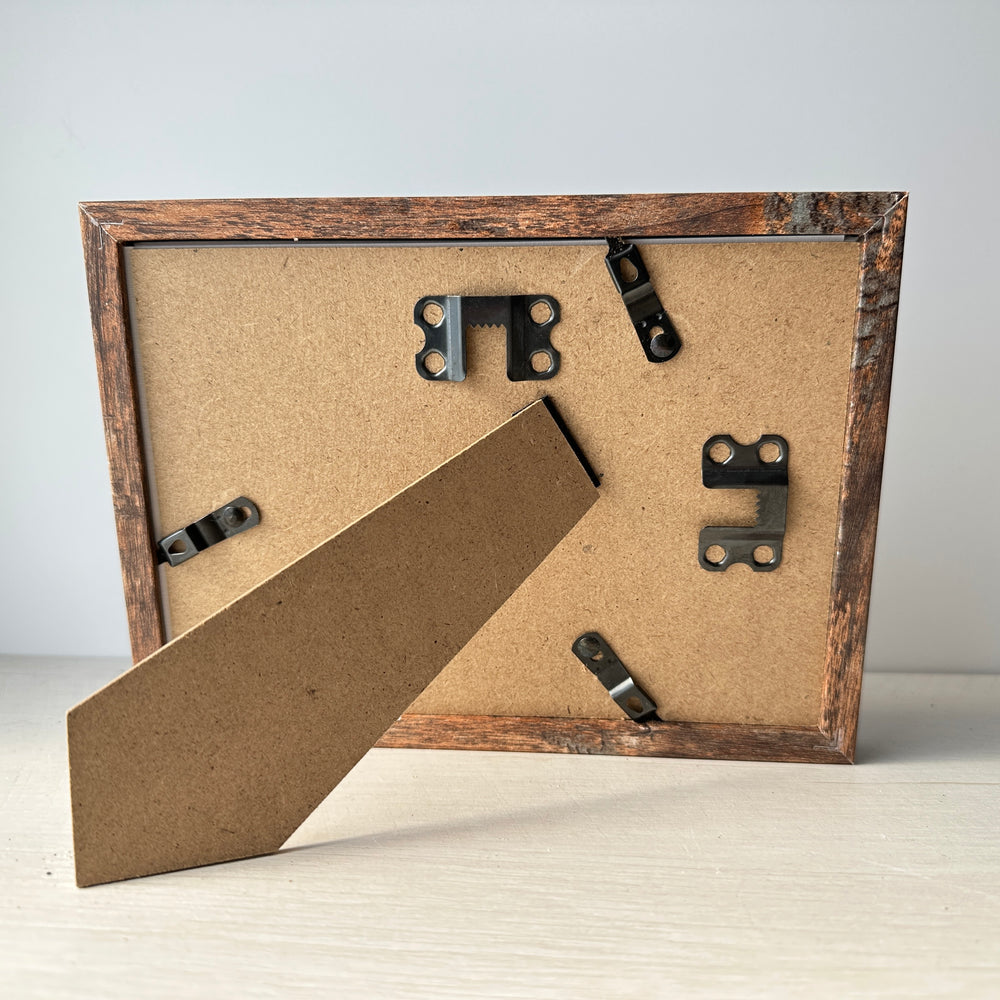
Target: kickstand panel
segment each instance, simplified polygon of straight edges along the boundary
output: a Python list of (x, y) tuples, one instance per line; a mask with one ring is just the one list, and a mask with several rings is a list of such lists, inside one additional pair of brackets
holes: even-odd
[[(82, 886), (275, 852), (596, 501), (598, 490), (544, 402), (538, 401), (374, 510), (155, 653), (69, 712), (68, 733), (77, 883)], [(447, 523), (447, 546), (440, 543), (441, 525)]]

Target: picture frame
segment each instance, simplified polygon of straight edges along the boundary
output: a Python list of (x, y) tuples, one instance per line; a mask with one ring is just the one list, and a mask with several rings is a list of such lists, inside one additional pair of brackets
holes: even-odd
[(908, 198), (904, 192), (867, 193), (758, 193), (508, 197), (275, 199), (180, 201), (87, 202), (79, 206), (118, 539), (133, 657), (138, 662), (165, 644), (167, 632), (152, 513), (153, 497), (143, 425), (141, 379), (133, 339), (126, 257), (129, 250), (192, 243), (214, 245), (306, 244), (317, 242), (432, 245), (602, 242), (609, 237), (659, 241), (844, 240), (857, 244), (856, 294), (837, 503), (836, 536), (830, 580), (818, 718), (815, 726), (675, 719), (638, 724), (629, 719), (485, 714), (404, 714), (379, 745), (845, 763), (854, 758)]

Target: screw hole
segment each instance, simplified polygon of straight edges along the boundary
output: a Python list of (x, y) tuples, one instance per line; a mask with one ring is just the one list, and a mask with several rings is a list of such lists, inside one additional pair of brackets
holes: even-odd
[(529, 307), (529, 314), (532, 321), (537, 325), (543, 325), (547, 323), (552, 319), (553, 313), (552, 309), (548, 302), (541, 300), (537, 300)]
[(753, 552), (753, 559), (757, 565), (769, 565), (775, 560), (775, 552), (770, 546), (764, 545), (756, 547)]
[(422, 317), (425, 322), (432, 326), (438, 326), (442, 321), (444, 317), (444, 311), (440, 304), (432, 301), (427, 303), (422, 310)]
[(249, 515), (249, 510), (244, 507), (228, 506), (222, 512), (221, 519), (223, 524), (229, 528), (235, 528), (245, 523)]
[(707, 562), (713, 565), (719, 565), (726, 559), (726, 551), (724, 547), (717, 545), (711, 545), (705, 550), (704, 557)]
[(666, 357), (670, 355), (672, 351), (672, 347), (670, 339), (662, 327), (657, 325), (650, 330), (650, 350), (656, 357)]
[(637, 696), (633, 695), (626, 700), (626, 708), (633, 713), (638, 713), (642, 711), (643, 707), (641, 700)]
[(548, 372), (552, 367), (552, 360), (546, 352), (542, 351), (537, 351), (532, 354), (530, 358), (530, 363), (533, 371), (540, 374)]
[(718, 441), (711, 446), (708, 453), (710, 460), (716, 464), (723, 464), (730, 459), (733, 453), (729, 445), (722, 441)]
[(620, 274), (624, 282), (631, 283), (637, 280), (638, 276), (638, 271), (635, 265), (626, 258), (619, 261), (619, 268)]
[(433, 351), (426, 355), (422, 362), (425, 370), (431, 374), (437, 374), (443, 370), (445, 366), (445, 359), (439, 352)]
[(778, 461), (781, 455), (781, 448), (774, 442), (766, 442), (758, 448), (758, 457), (763, 463), (770, 464)]
[(168, 552), (173, 555), (177, 555), (184, 554), (187, 550), (187, 543), (182, 539), (178, 538), (169, 545)]

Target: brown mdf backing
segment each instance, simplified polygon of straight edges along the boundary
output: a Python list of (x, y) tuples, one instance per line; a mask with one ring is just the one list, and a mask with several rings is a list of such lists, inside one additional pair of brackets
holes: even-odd
[[(68, 728), (77, 879), (84, 885), (275, 851), (397, 718), (412, 700), (551, 551), (600, 495), (544, 403), (537, 403), (152, 655), (68, 713)], [(448, 544), (437, 543), (434, 530), (443, 514), (449, 518)]]
[[(603, 498), (409, 709), (421, 715), (620, 719), (622, 713), (569, 649), (581, 631), (602, 631), (668, 721), (816, 728), (821, 721), (861, 246), (858, 242), (752, 242), (642, 245), (643, 258), (685, 344), (677, 358), (659, 366), (646, 362), (597, 245), (331, 246), (262, 245), (138, 246), (127, 251), (137, 378), (145, 409), (146, 444), (155, 534), (167, 534), (243, 493), (260, 505), (261, 525), (161, 574), (172, 636), (195, 625), (542, 394), (551, 395), (602, 480)], [(462, 383), (434, 383), (417, 376), (413, 356), (424, 340), (411, 318), (415, 301), (429, 294), (499, 295), (543, 292), (559, 300), (562, 316), (551, 337), (563, 360), (555, 379), (511, 384), (505, 374), (505, 338), (498, 328), (468, 331), (468, 378)], [(708, 437), (722, 432), (748, 443), (769, 432), (789, 441), (789, 509), (783, 563), (771, 574), (736, 566), (723, 573), (706, 573), (697, 562), (698, 533), (705, 524), (753, 523), (754, 492), (707, 490), (701, 485), (701, 447)], [(450, 523), (445, 515), (433, 529), (447, 547)]]

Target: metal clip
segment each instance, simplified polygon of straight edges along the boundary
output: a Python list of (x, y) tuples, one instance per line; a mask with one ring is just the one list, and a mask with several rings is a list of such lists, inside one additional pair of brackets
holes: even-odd
[[(788, 445), (784, 438), (776, 435), (764, 435), (751, 445), (740, 445), (730, 435), (715, 435), (703, 445), (702, 468), (703, 485), (708, 488), (735, 489), (757, 489), (757, 514), (754, 526), (709, 526), (702, 529), (699, 538), (699, 564), (708, 571), (723, 571), (735, 563), (744, 563), (757, 572), (773, 571), (781, 563), (786, 523), (788, 484)], [(722, 447), (728, 449), (727, 457), (716, 459), (711, 454), (714, 448), (717, 456)], [(722, 550), (718, 552), (708, 553), (714, 546)], [(766, 457), (769, 450), (773, 452), (773, 457)]]
[(608, 270), (617, 289), (621, 295), (648, 361), (655, 363), (661, 363), (674, 357), (681, 348), (681, 341), (678, 333), (651, 284), (650, 278), (637, 246), (615, 236), (607, 239), (609, 249), (605, 259)]
[(158, 563), (167, 563), (173, 567), (186, 561), (212, 545), (249, 529), (260, 523), (260, 515), (257, 506), (249, 499), (241, 496), (186, 527), (163, 537), (156, 545)]
[[(560, 318), (559, 304), (553, 297), (545, 295), (491, 296), (444, 295), (422, 297), (414, 306), (414, 322), (423, 330), (425, 344), (415, 357), (416, 369), (422, 378), (433, 381), (462, 381), (467, 377), (465, 331), (468, 326), (504, 326), (507, 337), (507, 378), (512, 381), (546, 380), (556, 376), (560, 365), (560, 354), (550, 343), (550, 332)], [(430, 365), (436, 355), (442, 362), (438, 370)]]
[(612, 698), (633, 721), (642, 722), (658, 718), (656, 704), (636, 683), (604, 638), (598, 632), (588, 632), (576, 638), (571, 649), (577, 657), (598, 679), (609, 692)]

